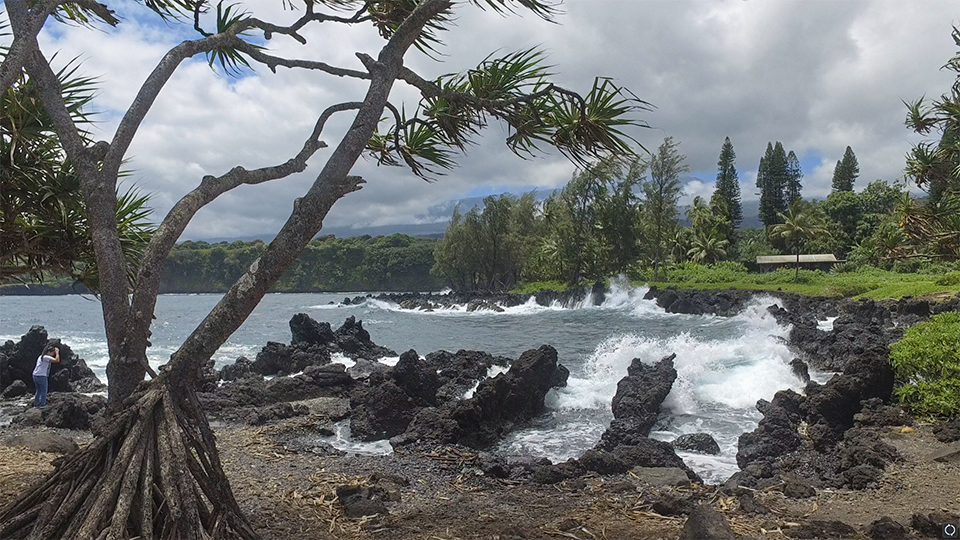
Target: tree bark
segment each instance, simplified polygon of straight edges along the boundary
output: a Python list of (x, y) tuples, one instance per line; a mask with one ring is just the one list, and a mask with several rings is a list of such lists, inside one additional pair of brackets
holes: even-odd
[(0, 538), (22, 538), (28, 535), (30, 539), (93, 538), (121, 539), (134, 538), (174, 538), (197, 539), (210, 537), (255, 540), (259, 537), (244, 517), (225, 477), (215, 446), (215, 439), (192, 391), (163, 375), (125, 400), (121, 412), (110, 418), (99, 437), (86, 447), (66, 457), (58, 464), (55, 472), (0, 511)]
[(294, 203), (294, 209), (284, 226), (264, 253), (231, 288), (171, 358), (168, 369), (186, 380), (195, 380), (198, 369), (204, 360), (208, 359), (244, 321), (273, 284), (308, 243), (321, 229), (323, 220), (333, 204), (343, 196), (360, 188), (363, 180), (348, 174), (373, 134), (386, 106), (390, 91), (402, 67), (403, 56), (418, 36), (424, 24), (437, 14), (449, 8), (452, 3), (447, 0), (429, 0), (416, 8), (383, 48), (376, 62), (364, 61), (373, 76), (361, 108), (348, 131), (305, 196)]

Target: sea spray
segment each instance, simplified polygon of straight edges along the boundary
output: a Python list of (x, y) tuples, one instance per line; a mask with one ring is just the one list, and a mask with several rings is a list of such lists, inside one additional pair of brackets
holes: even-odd
[[(737, 470), (735, 459), (737, 437), (754, 428), (760, 417), (754, 406), (758, 399), (770, 399), (779, 389), (800, 389), (802, 384), (792, 373), (788, 363), (792, 356), (785, 343), (789, 328), (780, 326), (766, 310), (773, 298), (757, 298), (740, 314), (731, 318), (660, 314), (680, 322), (694, 317), (707, 324), (664, 337), (649, 336), (639, 332), (614, 334), (601, 342), (583, 364), (578, 373), (572, 373), (567, 386), (551, 392), (547, 404), (554, 420), (516, 434), (505, 443), (504, 450), (514, 453), (531, 453), (556, 460), (574, 457), (595, 445), (612, 416), (610, 405), (619, 381), (635, 357), (649, 365), (672, 353), (676, 353), (675, 366), (679, 376), (663, 405), (661, 419), (651, 437), (669, 440), (686, 433), (707, 432), (714, 436), (721, 448), (720, 456), (705, 456), (683, 453), (689, 464), (708, 480), (721, 481)], [(654, 309), (635, 297), (628, 302), (621, 296), (612, 295), (609, 300), (620, 309), (629, 306), (631, 313), (641, 306), (644, 313), (655, 314)]]
[[(649, 363), (675, 351), (679, 377), (664, 405), (664, 413), (652, 436), (670, 441), (680, 434), (701, 431), (711, 433), (721, 446), (721, 456), (682, 455), (693, 468), (710, 481), (719, 482), (735, 470), (736, 437), (754, 427), (760, 416), (753, 406), (758, 398), (770, 399), (777, 390), (801, 386), (786, 366), (791, 357), (782, 340), (789, 329), (779, 326), (766, 311), (773, 298), (757, 300), (736, 317), (667, 314), (654, 300), (644, 300), (647, 287), (632, 287), (624, 280), (612, 280), (601, 305), (541, 306), (533, 299), (499, 313), (492, 311), (467, 312), (464, 305), (441, 314), (401, 309), (394, 304), (371, 299), (361, 304), (328, 309), (310, 309), (343, 300), (344, 294), (269, 294), (215, 356), (218, 366), (244, 355), (252, 359), (268, 341), (290, 342), (289, 317), (307, 309), (315, 319), (338, 326), (350, 314), (370, 325), (373, 341), (398, 351), (413, 348), (422, 353), (444, 350), (471, 349), (516, 358), (524, 351), (546, 343), (556, 347), (561, 361), (571, 372), (567, 387), (551, 391), (545, 400), (549, 411), (524, 429), (509, 436), (502, 450), (559, 460), (578, 455), (595, 444), (611, 420), (610, 400), (633, 357)], [(0, 330), (14, 342), (34, 324), (44, 325), (52, 337), (60, 338), (91, 364), (102, 381), (107, 354), (99, 305), (76, 296), (55, 297), (5, 297), (0, 316)], [(148, 354), (153, 365), (165, 362), (219, 299), (219, 295), (161, 295)], [(399, 358), (380, 359), (389, 366)], [(826, 375), (812, 372), (815, 381)]]

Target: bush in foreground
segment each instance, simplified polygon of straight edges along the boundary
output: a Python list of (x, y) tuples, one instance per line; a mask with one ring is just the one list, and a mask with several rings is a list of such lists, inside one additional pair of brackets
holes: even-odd
[(960, 416), (960, 313), (952, 312), (937, 315), (908, 329), (903, 338), (891, 346), (890, 358), (899, 383), (895, 395), (916, 414), (923, 416)]

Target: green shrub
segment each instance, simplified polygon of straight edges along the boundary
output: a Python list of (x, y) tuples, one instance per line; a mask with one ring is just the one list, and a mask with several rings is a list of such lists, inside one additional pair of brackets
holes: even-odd
[(938, 261), (926, 261), (922, 262), (918, 271), (919, 273), (938, 276), (947, 273), (960, 271), (960, 261), (949, 262), (936, 260)]
[(569, 286), (568, 284), (557, 281), (540, 281), (534, 282), (520, 284), (509, 292), (516, 294), (533, 294), (542, 290), (546, 290), (565, 291)]
[(790, 284), (794, 283), (809, 284), (818, 283), (823, 280), (824, 273), (818, 270), (813, 271), (807, 270), (800, 270), (799, 275), (799, 279), (795, 280), (797, 274), (795, 268), (781, 267), (771, 272), (751, 276), (754, 282), (758, 284)]
[(724, 283), (735, 282), (746, 278), (748, 269), (742, 264), (731, 261), (724, 261), (711, 265), (703, 265), (693, 262), (686, 262), (678, 264), (667, 271), (665, 281), (680, 283)]
[(951, 312), (937, 315), (908, 329), (902, 339), (891, 345), (890, 359), (897, 377), (898, 387), (896, 391), (898, 398), (916, 414), (926, 416), (960, 416), (960, 313)]
[(914, 414), (922, 416), (940, 416), (953, 417), (960, 416), (960, 379), (948, 379), (932, 382), (924, 381), (914, 385), (906, 385), (897, 389), (897, 396), (902, 402), (908, 405)]
[(960, 271), (956, 271), (954, 272), (950, 272), (939, 277), (935, 282), (938, 285), (960, 285)]
[(823, 290), (823, 296), (832, 296), (851, 297), (858, 296), (875, 289), (878, 288), (878, 284), (867, 282), (863, 282), (859, 283), (846, 283), (826, 286)]
[(894, 271), (900, 273), (917, 273), (923, 262), (917, 259), (907, 259), (905, 260), (899, 260), (894, 263), (893, 268)]

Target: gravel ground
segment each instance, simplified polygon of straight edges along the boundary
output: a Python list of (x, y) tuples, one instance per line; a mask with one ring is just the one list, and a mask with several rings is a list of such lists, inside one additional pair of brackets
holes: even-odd
[[(777, 491), (757, 492), (756, 499), (770, 508), (772, 513), (760, 516), (744, 515), (736, 498), (722, 496), (715, 487), (652, 488), (627, 475), (605, 477), (591, 476), (547, 486), (484, 477), (474, 465), (476, 454), (457, 448), (440, 448), (428, 453), (381, 456), (326, 456), (307, 451), (293, 451), (286, 442), (325, 421), (324, 407), (311, 403), (312, 415), (261, 427), (215, 425), (223, 465), (242, 508), (264, 539), (384, 538), (433, 540), (565, 538), (592, 540), (628, 538), (677, 539), (684, 519), (657, 515), (651, 505), (667, 492), (709, 503), (727, 516), (735, 532), (742, 538), (784, 538), (783, 532), (807, 520), (840, 520), (863, 532), (872, 521), (886, 515), (908, 526), (912, 512), (943, 511), (960, 515), (960, 461), (938, 463), (927, 460), (928, 455), (947, 446), (935, 440), (929, 426), (918, 426), (913, 434), (891, 429), (885, 438), (903, 454), (904, 462), (890, 466), (879, 486), (864, 491), (822, 490), (813, 499), (786, 499)], [(3, 446), (0, 450), (0, 506), (10, 501), (24, 488), (50, 472), (56, 455)], [(372, 485), (385, 479), (394, 484), (396, 501), (388, 503), (389, 515), (356, 519), (346, 517), (334, 491), (339, 485)], [(91, 440), (88, 433), (56, 430), (83, 445)], [(9, 426), (0, 428), (0, 440), (31, 429)]]

